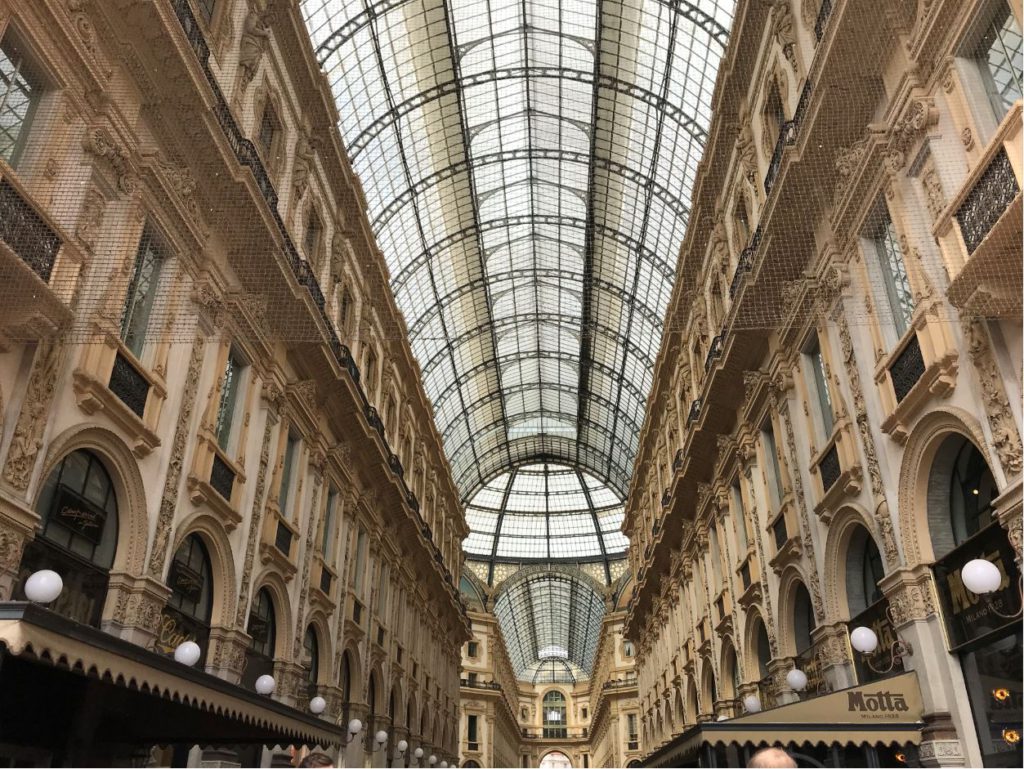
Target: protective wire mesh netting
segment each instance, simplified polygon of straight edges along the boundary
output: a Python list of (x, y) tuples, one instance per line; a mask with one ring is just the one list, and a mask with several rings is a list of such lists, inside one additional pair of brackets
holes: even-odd
[[(160, 344), (191, 343), (209, 287), (201, 276), (213, 266), (225, 304), (285, 345), (326, 344), (354, 368), (349, 351), (377, 339), (409, 339), (457, 482), (466, 499), (502, 470), (541, 455), (587, 469), (624, 497), (664, 334), (706, 371), (733, 344), (767, 348), (767, 333), (817, 322), (826, 331), (836, 323), (827, 309), (841, 296), (844, 321), (870, 337), (878, 360), (902, 347), (908, 378), (922, 365), (912, 330), (923, 323), (959, 324), (953, 305), (983, 319), (1019, 311), (1021, 37), (1018, 20), (1005, 3), (992, 3), (967, 26), (941, 76), (941, 97), (920, 87), (905, 99), (879, 68), (903, 43), (899, 24), (872, 25), (873, 4), (818, 1), (744, 4), (745, 22), (770, 30), (781, 52), (772, 66), (730, 44), (737, 4), (729, 0), (302, 0), (309, 54), (325, 71), (338, 122), (314, 79), (299, 74), (275, 83), (265, 43), (286, 12), (254, 10), (240, 25), (237, 77), (230, 77), (189, 0), (167, 0), (191, 58), (177, 62), (135, 50), (131, 72), (105, 84), (111, 104), (141, 92), (148, 124), (133, 147), (118, 127), (82, 129), (76, 115), (89, 101), (63, 98), (56, 74), (13, 26), (0, 41), (0, 240), (15, 258), (2, 260), (0, 311), (9, 340), (55, 326), (67, 341), (84, 345), (113, 332), (141, 360)], [(272, 54), (282, 60), (302, 54), (279, 45)], [(61, 142), (36, 142), (40, 133), (61, 134)]]

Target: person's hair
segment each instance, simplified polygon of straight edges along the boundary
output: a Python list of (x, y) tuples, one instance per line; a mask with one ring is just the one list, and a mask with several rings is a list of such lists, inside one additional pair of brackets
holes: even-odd
[(320, 752), (312, 752), (299, 762), (299, 767), (334, 767), (334, 762), (330, 757), (324, 753)]
[(761, 749), (754, 753), (747, 765), (749, 769), (795, 769), (797, 765), (794, 759), (784, 750), (778, 747), (767, 747)]

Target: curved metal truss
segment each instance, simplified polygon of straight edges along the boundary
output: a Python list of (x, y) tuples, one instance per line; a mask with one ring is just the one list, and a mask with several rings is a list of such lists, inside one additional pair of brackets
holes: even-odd
[(536, 677), (540, 683), (555, 680), (575, 681), (589, 676), (592, 670), (605, 608), (604, 597), (581, 575), (552, 571), (542, 571), (514, 581), (495, 600), (495, 614), (499, 622), (513, 668), (519, 678), (532, 681)]
[(466, 501), (499, 471), (547, 456), (586, 470), (626, 495), (680, 245), (685, 231), (697, 166), (706, 141), (714, 82), (728, 36), (735, 0), (301, 0), (307, 26), (336, 98), (343, 138), (363, 185), (372, 225), (389, 267), (396, 299), (407, 321), (456, 482)]

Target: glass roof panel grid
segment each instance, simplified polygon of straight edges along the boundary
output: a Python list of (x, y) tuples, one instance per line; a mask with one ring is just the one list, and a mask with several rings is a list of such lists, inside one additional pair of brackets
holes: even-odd
[[(392, 274), (397, 300), (408, 322), (413, 350), (423, 364), (426, 391), (436, 404), (456, 482), (468, 500), (488, 475), (534, 453), (550, 453), (608, 480), (622, 497), (626, 492), (654, 356), (674, 274), (673, 263), (685, 230), (688, 202), (710, 119), (712, 92), (736, 0), (300, 0), (308, 31), (336, 98), (341, 132), (363, 186), (377, 238)], [(461, 386), (465, 377), (482, 367), (491, 369), (485, 385)], [(503, 280), (515, 286), (502, 300), (490, 293)], [(580, 332), (584, 326), (600, 330), (585, 338)]]

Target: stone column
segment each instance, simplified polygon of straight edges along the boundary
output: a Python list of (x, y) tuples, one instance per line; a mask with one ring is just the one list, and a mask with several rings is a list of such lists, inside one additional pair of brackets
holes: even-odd
[(812, 636), (821, 661), (822, 674), (829, 691), (837, 691), (858, 684), (848, 637), (848, 630), (845, 623), (839, 622), (829, 625), (820, 625), (812, 631)]
[(150, 577), (135, 577), (124, 572), (110, 572), (104, 617), (101, 627), (105, 632), (148, 648), (152, 648), (159, 635), (161, 624), (161, 614), (171, 591), (166, 585)]
[(777, 706), (793, 703), (800, 700), (800, 695), (791, 688), (786, 680), (787, 673), (795, 667), (794, 657), (781, 657), (771, 660), (767, 665), (774, 689)]
[(40, 519), (37, 514), (18, 500), (8, 497), (4, 489), (0, 486), (0, 600), (11, 600), (19, 579), (19, 571), (24, 549), (28, 542), (33, 538)]
[(363, 723), (364, 727), (363, 731), (353, 736), (343, 751), (344, 767), (362, 767), (364, 763), (364, 746), (366, 731), (370, 727), (367, 723), (367, 707), (360, 703), (349, 703), (349, 720), (358, 719)]
[(387, 767), (400, 767), (405, 765), (406, 756), (409, 752), (411, 748), (407, 746), (405, 753), (401, 756), (397, 756), (397, 745), (402, 740), (409, 742), (410, 733), (408, 729), (404, 727), (393, 727), (390, 733), (390, 738), (386, 760)]
[(245, 662), (245, 654), (251, 642), (251, 637), (242, 631), (219, 625), (214, 625), (210, 631), (209, 649), (207, 654), (206, 671), (222, 679), (235, 684), (240, 682)]
[(924, 707), (925, 730), (920, 748), (921, 766), (972, 766), (981, 765), (975, 728), (961, 669), (955, 658), (948, 653), (930, 568), (924, 564), (911, 568), (899, 568), (887, 575), (879, 584), (889, 601), (894, 627), (900, 638), (911, 647), (912, 653), (903, 659), (906, 669), (917, 671)]

